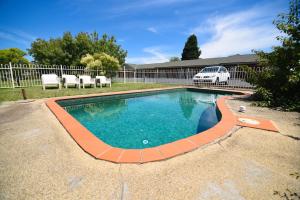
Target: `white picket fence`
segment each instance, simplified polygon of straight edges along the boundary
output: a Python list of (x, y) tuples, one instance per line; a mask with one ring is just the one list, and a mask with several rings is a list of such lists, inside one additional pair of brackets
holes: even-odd
[[(94, 77), (101, 74), (101, 70), (88, 70), (83, 66), (48, 65), (28, 64), (30, 65), (9, 63), (0, 65), (0, 88), (17, 88), (24, 87), (41, 86), (41, 74), (57, 74), (60, 78), (63, 74), (82, 75), (90, 75)], [(201, 69), (191, 69), (189, 70), (160, 70), (146, 70), (124, 71), (117, 71), (114, 77), (112, 77), (113, 82), (134, 83), (162, 83), (171, 84), (192, 85), (194, 84), (193, 79), (194, 75), (198, 73)], [(203, 87), (215, 87), (238, 88), (253, 88), (254, 86), (247, 82), (248, 74), (243, 69), (236, 66), (226, 67), (230, 74), (230, 78), (227, 84), (221, 82), (216, 84), (208, 83), (199, 83), (198, 86)], [(257, 67), (256, 70), (260, 70)]]
[[(241, 88), (250, 89), (254, 88), (255, 86), (249, 83), (248, 80), (250, 76), (242, 67), (236, 66), (225, 66), (230, 74), (229, 80), (225, 82), (221, 82), (213, 83), (205, 82), (195, 83), (193, 78), (196, 74), (200, 72), (200, 67), (199, 69), (177, 70), (148, 70), (126, 71), (118, 71), (116, 76), (112, 79), (116, 82), (139, 83), (164, 83), (169, 84), (192, 85), (196, 85), (200, 87), (214, 87), (229, 88), (233, 89), (237, 88), (237, 89)], [(221, 74), (217, 75), (220, 76), (221, 81), (223, 75), (226, 80), (225, 74)], [(261, 72), (260, 68), (256, 67), (255, 71)]]
[(0, 88), (10, 88), (25, 87), (40, 86), (42, 85), (41, 80), (41, 74), (56, 74), (60, 77), (64, 74), (72, 74), (77, 76), (80, 75), (88, 75), (95, 76), (100, 74), (100, 70), (86, 70), (84, 66), (76, 66), (54, 65), (48, 65), (28, 64), (30, 65), (22, 64), (14, 64), (10, 63), (6, 64), (0, 64)]

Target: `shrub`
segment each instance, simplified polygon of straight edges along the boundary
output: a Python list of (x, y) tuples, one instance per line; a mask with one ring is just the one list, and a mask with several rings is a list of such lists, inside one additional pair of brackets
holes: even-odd
[(113, 75), (120, 67), (120, 65), (118, 59), (114, 58), (115, 57), (109, 55), (105, 53), (96, 53), (93, 55), (87, 54), (81, 58), (81, 64), (82, 64), (86, 65), (87, 69), (98, 70), (99, 70), (102, 72), (100, 73), (109, 77), (113, 76)]
[(266, 89), (262, 87), (258, 87), (258, 89), (257, 87), (253, 96), (254, 100), (259, 101), (264, 101), (271, 102), (272, 100), (272, 93)]
[(287, 110), (293, 110), (300, 111), (300, 61), (300, 31), (299, 33), (300, 23), (299, 14), (300, 6), (298, 0), (292, 0), (290, 3), (290, 10), (289, 14), (280, 14), (278, 20), (273, 22), (281, 32), (285, 35), (277, 38), (283, 44), (280, 46), (273, 47), (272, 52), (268, 53), (261, 51), (255, 51), (259, 58), (259, 65), (264, 70), (261, 72), (256, 72), (246, 67), (248, 73), (251, 75), (248, 79), (249, 82), (257, 86), (254, 96), (258, 100), (264, 101), (262, 105), (281, 107)]

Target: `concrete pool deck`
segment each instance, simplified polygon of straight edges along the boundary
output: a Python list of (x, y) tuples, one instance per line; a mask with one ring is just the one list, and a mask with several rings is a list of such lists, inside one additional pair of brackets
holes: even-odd
[[(233, 112), (239, 115), (253, 116), (270, 119), (276, 123), (281, 133), (249, 128), (239, 128), (227, 137), (216, 143), (204, 146), (191, 152), (164, 161), (142, 164), (117, 164), (95, 159), (81, 150), (46, 106), (43, 99), (28, 103), (17, 102), (5, 103), (0, 106), (0, 199), (280, 199), (273, 195), (274, 191), (284, 192), (288, 189), (299, 194), (300, 181), (289, 174), (300, 172), (300, 139), (300, 113), (284, 112), (251, 106), (249, 102), (242, 100), (227, 100), (227, 104)], [(247, 105), (247, 110), (244, 115), (237, 112), (239, 105)]]

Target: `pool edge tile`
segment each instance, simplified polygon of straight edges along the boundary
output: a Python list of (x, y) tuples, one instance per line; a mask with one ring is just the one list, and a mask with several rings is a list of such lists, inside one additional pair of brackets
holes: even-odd
[(141, 151), (143, 150), (133, 149), (124, 149), (124, 150), (121, 156), (118, 161), (118, 162), (123, 163), (141, 163)]
[[(255, 117), (243, 115), (237, 115), (236, 117), (237, 125), (240, 126), (252, 128), (264, 130), (269, 131), (275, 132), (279, 132), (279, 129), (278, 129), (276, 124), (271, 120), (266, 119), (262, 118)], [(245, 118), (255, 120), (259, 122), (259, 124), (255, 125), (250, 124), (246, 123), (244, 123), (238, 120), (240, 118)]]
[(166, 158), (170, 158), (183, 153), (183, 152), (175, 143), (177, 142), (174, 142), (166, 144), (156, 147), (162, 154), (162, 155), (166, 160)]
[(150, 148), (142, 149), (141, 154), (141, 163), (145, 163), (150, 162), (157, 161), (161, 160), (166, 159), (161, 153), (158, 149), (157, 147), (152, 147), (154, 148)]
[(105, 160), (117, 163), (119, 162), (117, 161), (121, 158), (119, 158), (123, 150), (124, 152), (124, 149), (122, 149), (118, 148), (112, 147), (97, 158), (100, 158), (98, 159)]
[(174, 142), (176, 146), (180, 149), (182, 153), (185, 153), (193, 150), (197, 148), (198, 146), (196, 145), (192, 142), (185, 138), (186, 139), (177, 140), (179, 141)]

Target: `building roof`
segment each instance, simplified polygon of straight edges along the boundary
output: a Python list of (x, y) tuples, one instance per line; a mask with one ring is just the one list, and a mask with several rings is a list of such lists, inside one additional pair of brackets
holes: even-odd
[(133, 70), (139, 67), (137, 66), (139, 65), (134, 64), (125, 63), (124, 66), (125, 66), (125, 70)]
[(215, 58), (208, 58), (202, 59), (188, 60), (172, 62), (159, 63), (147, 64), (139, 64), (133, 65), (135, 69), (146, 69), (165, 68), (178, 68), (191, 67), (195, 67), (219, 65), (225, 65), (246, 64), (254, 64), (258, 62), (258, 57), (254, 54), (249, 54), (241, 55), (237, 54), (232, 56)]

